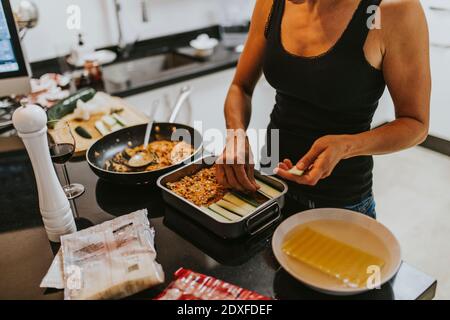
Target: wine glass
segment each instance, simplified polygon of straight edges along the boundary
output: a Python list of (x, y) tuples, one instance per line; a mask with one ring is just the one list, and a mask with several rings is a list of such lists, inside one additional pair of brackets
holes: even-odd
[(75, 151), (76, 147), (75, 139), (72, 133), (69, 123), (61, 121), (50, 121), (47, 123), (48, 133), (48, 144), (52, 161), (56, 164), (61, 165), (66, 185), (62, 187), (68, 199), (72, 200), (80, 196), (85, 192), (85, 188), (83, 185), (76, 183), (71, 183), (69, 177), (66, 165), (66, 162), (71, 159)]

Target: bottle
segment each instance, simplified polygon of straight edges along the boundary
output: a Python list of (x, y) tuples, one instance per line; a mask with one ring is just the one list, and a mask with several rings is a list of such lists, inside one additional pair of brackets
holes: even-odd
[(100, 66), (97, 61), (93, 60), (87, 60), (84, 65), (85, 74), (88, 79), (89, 79), (89, 83), (91, 87), (98, 91), (103, 91), (104, 89), (103, 74)]

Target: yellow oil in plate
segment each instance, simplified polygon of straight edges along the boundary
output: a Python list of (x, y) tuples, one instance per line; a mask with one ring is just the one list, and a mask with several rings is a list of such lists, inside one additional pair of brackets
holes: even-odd
[(372, 266), (377, 266), (381, 269), (385, 263), (382, 259), (350, 245), (332, 238), (310, 227), (305, 227), (295, 230), (287, 236), (283, 244), (282, 249), (284, 253), (293, 258), (306, 264), (311, 267), (337, 279), (344, 285), (350, 287), (363, 287), (367, 284), (367, 280), (371, 274), (367, 269)]

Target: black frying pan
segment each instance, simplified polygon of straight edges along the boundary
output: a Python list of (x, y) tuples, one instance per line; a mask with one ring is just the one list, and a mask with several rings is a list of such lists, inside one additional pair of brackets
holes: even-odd
[[(109, 171), (104, 169), (106, 161), (111, 159), (118, 153), (130, 147), (136, 147), (142, 145), (144, 140), (147, 124), (125, 128), (107, 135), (99, 140), (90, 147), (86, 154), (87, 161), (90, 167), (97, 176), (112, 183), (128, 185), (134, 185), (155, 183), (159, 177), (183, 165), (184, 162), (176, 164), (166, 168), (147, 172), (142, 172), (122, 173)], [(153, 130), (150, 138), (150, 142), (164, 140), (172, 141), (172, 137), (188, 137), (190, 141), (183, 140), (193, 145), (195, 151), (189, 161), (195, 158), (202, 150), (203, 143), (202, 136), (198, 131), (191, 127), (186, 125), (174, 123), (154, 123)], [(181, 139), (176, 140), (181, 142)]]

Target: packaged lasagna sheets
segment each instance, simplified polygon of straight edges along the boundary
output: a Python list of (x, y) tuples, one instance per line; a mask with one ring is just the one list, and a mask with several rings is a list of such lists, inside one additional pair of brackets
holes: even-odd
[(159, 295), (155, 300), (271, 300), (271, 299), (262, 295), (225, 282), (212, 277), (181, 268), (175, 274), (175, 279), (164, 292)]
[(156, 261), (156, 252), (154, 248), (154, 230), (150, 227), (146, 209), (136, 212), (70, 235), (62, 236), (61, 241), (65, 287), (65, 299), (72, 300), (117, 299), (132, 295), (138, 292), (164, 282), (164, 274), (162, 268)]

